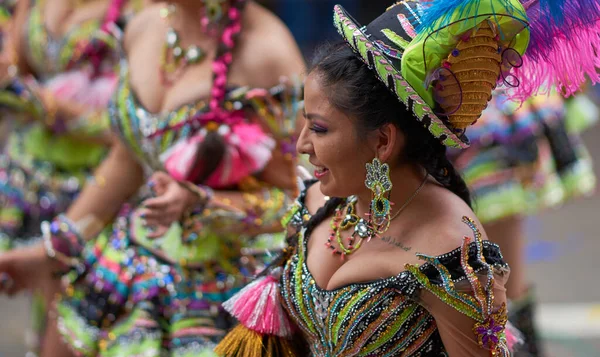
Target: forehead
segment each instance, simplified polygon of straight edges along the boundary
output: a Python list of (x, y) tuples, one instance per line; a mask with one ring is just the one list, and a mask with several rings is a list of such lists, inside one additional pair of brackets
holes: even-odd
[(304, 101), (305, 112), (308, 114), (316, 114), (331, 122), (337, 122), (342, 120), (346, 123), (351, 117), (346, 113), (336, 108), (329, 99), (330, 92), (335, 90), (335, 88), (329, 87), (323, 87), (320, 75), (316, 72), (312, 72), (307, 77), (305, 82)]
[(304, 95), (305, 105), (306, 106), (310, 107), (311, 110), (316, 110), (333, 109), (324, 89), (321, 85), (319, 74), (315, 72), (311, 72), (308, 76), (305, 81)]

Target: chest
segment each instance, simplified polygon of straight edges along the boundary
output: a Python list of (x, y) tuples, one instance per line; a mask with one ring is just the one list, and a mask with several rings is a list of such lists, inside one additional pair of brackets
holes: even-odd
[(41, 20), (49, 36), (53, 38), (60, 38), (64, 37), (75, 29), (81, 24), (93, 20), (101, 20), (104, 16), (105, 12), (108, 7), (108, 1), (102, 0), (92, 1), (82, 4), (76, 4), (71, 0), (40, 0), (34, 5), (42, 12)]
[(403, 270), (406, 263), (414, 261), (414, 254), (411, 249), (405, 250), (393, 245), (389, 244), (386, 237), (379, 237), (360, 242), (361, 246), (350, 255), (343, 256), (335, 252), (340, 250), (340, 245), (347, 247), (358, 242), (357, 238), (352, 236), (353, 228), (336, 233), (331, 227), (330, 218), (322, 222), (311, 232), (310, 237), (304, 237), (306, 246), (305, 257), (307, 268), (311, 273), (317, 285), (330, 290), (355, 283), (376, 281), (385, 278), (394, 276)]
[(101, 2), (87, 4), (74, 9), (65, 1), (54, 1), (46, 3), (45, 1), (34, 2), (30, 10), (28, 20), (23, 28), (23, 36), (26, 40), (26, 55), (29, 63), (40, 77), (44, 77), (63, 71), (73, 58), (77, 58), (79, 54), (97, 33), (106, 10), (106, 6)]
[(213, 79), (212, 62), (211, 58), (206, 58), (199, 63), (187, 66), (183, 65), (179, 67), (176, 80), (168, 82), (165, 78), (165, 62), (164, 58), (165, 44), (163, 31), (156, 31), (150, 36), (145, 36), (135, 43), (129, 51), (127, 58), (129, 66), (129, 80), (131, 89), (139, 101), (149, 112), (160, 113), (175, 109), (185, 104), (209, 97)]
[(414, 282), (408, 273), (375, 282), (360, 284), (352, 284), (339, 289), (329, 290), (320, 289), (304, 263), (302, 255), (295, 255), (286, 266), (282, 278), (282, 298), (284, 306), (300, 328), (314, 356), (353, 356), (357, 355), (374, 356), (420, 356), (417, 352), (441, 346), (433, 342), (438, 335), (434, 319), (426, 310), (407, 296), (396, 289), (401, 286), (407, 287)]

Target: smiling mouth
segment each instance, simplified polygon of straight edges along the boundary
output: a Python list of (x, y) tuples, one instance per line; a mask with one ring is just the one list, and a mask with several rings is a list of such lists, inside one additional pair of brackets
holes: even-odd
[(329, 171), (327, 168), (323, 167), (316, 167), (314, 172), (314, 176), (318, 179), (319, 179), (326, 175)]

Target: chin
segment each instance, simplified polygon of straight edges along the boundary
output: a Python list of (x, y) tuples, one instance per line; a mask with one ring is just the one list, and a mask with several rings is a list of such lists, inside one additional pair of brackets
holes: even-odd
[(334, 183), (330, 182), (324, 183), (322, 180), (320, 184), (320, 189), (321, 193), (325, 196), (342, 198), (350, 196), (351, 194)]

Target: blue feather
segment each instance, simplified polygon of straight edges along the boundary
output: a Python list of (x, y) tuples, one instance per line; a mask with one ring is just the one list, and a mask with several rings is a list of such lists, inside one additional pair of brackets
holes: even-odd
[[(512, 5), (510, 0), (432, 0), (423, 2), (424, 10), (424, 16), (422, 17), (421, 24), (417, 29), (418, 35), (429, 34), (452, 23), (454, 16), (454, 22), (457, 18), (467, 18), (467, 16), (474, 16), (483, 15), (492, 17), (496, 14), (514, 14), (520, 17), (524, 17), (524, 13)], [(492, 4), (493, 14), (480, 14), (476, 11), (480, 6), (488, 2)]]

